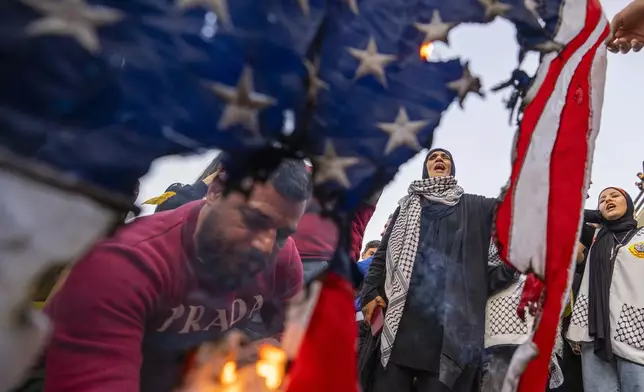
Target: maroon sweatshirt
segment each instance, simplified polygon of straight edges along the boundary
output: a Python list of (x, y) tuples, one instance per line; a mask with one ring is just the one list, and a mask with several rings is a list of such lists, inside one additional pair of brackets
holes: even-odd
[[(294, 240), (303, 262), (314, 261), (329, 261), (334, 253), (336, 247), (338, 236), (338, 229), (331, 219), (323, 218), (318, 214), (321, 210), (316, 200), (312, 199), (305, 214), (302, 218), (295, 233), (291, 235)], [(360, 257), (364, 233), (367, 225), (375, 210), (375, 204), (362, 203), (355, 212), (352, 224), (352, 239), (350, 255), (352, 261), (358, 261)]]
[(46, 351), (45, 392), (128, 392), (143, 391), (158, 392), (169, 391), (178, 380), (180, 369), (179, 354), (198, 343), (214, 338), (233, 327), (241, 330), (259, 312), (264, 320), (266, 308), (282, 313), (286, 301), (302, 289), (302, 264), (294, 243), (289, 239), (272, 267), (259, 274), (254, 285), (249, 285), (236, 292), (220, 293), (213, 287), (206, 287), (195, 279), (192, 266), (195, 260), (193, 238), (198, 214), (204, 202), (196, 201), (174, 210), (144, 217), (122, 228), (115, 236), (96, 245), (72, 270), (64, 285), (45, 309), (54, 324), (53, 338)]

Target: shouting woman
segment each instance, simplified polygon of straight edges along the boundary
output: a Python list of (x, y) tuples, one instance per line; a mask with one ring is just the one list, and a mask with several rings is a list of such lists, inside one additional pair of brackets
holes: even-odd
[(485, 310), (488, 291), (499, 285), (506, 285), (514, 276), (513, 271), (503, 265), (488, 268), (487, 263), (495, 199), (465, 193), (455, 178), (455, 165), (451, 153), (443, 149), (432, 149), (426, 157), (422, 179), (414, 181), (409, 186), (408, 195), (401, 199), (390, 224), (374, 257), (364, 284), (361, 299), (366, 322), (370, 323), (377, 307), (384, 309), (384, 325), (381, 336), (380, 359), (368, 392), (393, 391), (407, 392), (470, 391), (476, 388), (484, 336)]
[(629, 195), (622, 189), (611, 187), (601, 191), (598, 207), (601, 226), (590, 249), (578, 297), (575, 303), (567, 338), (574, 343), (579, 343), (581, 349), (583, 382), (585, 392), (644, 391), (644, 285), (644, 229), (638, 229), (634, 215), (634, 205)]

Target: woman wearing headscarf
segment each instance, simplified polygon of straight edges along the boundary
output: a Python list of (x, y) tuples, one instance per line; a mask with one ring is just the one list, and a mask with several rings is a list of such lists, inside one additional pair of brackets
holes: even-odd
[[(584, 391), (589, 392), (625, 392), (644, 391), (644, 284), (644, 229), (639, 229), (633, 215), (634, 205), (629, 195), (620, 188), (611, 187), (601, 191), (598, 208), (601, 226), (590, 249), (578, 297), (575, 304), (567, 337), (571, 342), (578, 343), (581, 349)], [(588, 219), (593, 215), (587, 212), (584, 216)]]
[(464, 193), (455, 178), (455, 164), (450, 152), (443, 149), (433, 149), (426, 155), (422, 179), (413, 181), (409, 186), (408, 195), (402, 198), (372, 262), (362, 290), (361, 299), (366, 322), (370, 323), (376, 309), (385, 308), (384, 325), (380, 338), (380, 357), (372, 379), (366, 389), (370, 392), (409, 391), (427, 392), (444, 391), (463, 392), (477, 390), (484, 333), (486, 300), (489, 292), (505, 286), (514, 277), (514, 272), (504, 265), (488, 268), (487, 264), (495, 199)]

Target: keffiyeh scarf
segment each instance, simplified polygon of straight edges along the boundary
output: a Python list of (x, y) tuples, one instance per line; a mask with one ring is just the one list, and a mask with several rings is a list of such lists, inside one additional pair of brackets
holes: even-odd
[(413, 181), (408, 188), (408, 194), (399, 201), (400, 210), (391, 232), (387, 248), (386, 259), (385, 293), (388, 300), (383, 331), (381, 338), (381, 363), (385, 368), (389, 360), (405, 304), (418, 247), (421, 222), (421, 199), (424, 198), (430, 201), (450, 206), (456, 206), (464, 192), (452, 175), (444, 177), (434, 177)]

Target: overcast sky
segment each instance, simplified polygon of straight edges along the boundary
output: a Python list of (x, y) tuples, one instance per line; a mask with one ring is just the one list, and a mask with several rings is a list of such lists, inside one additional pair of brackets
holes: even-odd
[[(640, 54), (617, 55), (610, 52), (601, 129), (597, 142), (593, 165), (592, 186), (587, 207), (595, 207), (598, 194), (606, 186), (620, 186), (636, 197), (635, 174), (642, 170), (644, 135), (639, 116), (644, 114), (644, 72), (644, 51)], [(488, 93), (485, 99), (473, 96), (467, 98), (464, 111), (452, 104), (436, 131), (434, 146), (449, 149), (453, 154), (459, 182), (467, 192), (493, 197), (498, 196), (500, 189), (507, 182), (510, 172), (510, 149), (515, 128), (508, 123), (509, 114), (502, 102), (508, 92), (496, 94)], [(438, 48), (435, 56), (446, 58), (456, 54), (469, 61), (472, 72), (481, 77), (485, 90), (508, 79), (516, 64), (517, 49), (514, 27), (506, 20), (499, 19), (486, 26), (462, 25), (450, 31), (450, 48)], [(149, 173), (142, 179), (139, 201), (161, 194), (169, 184), (176, 182), (192, 182), (215, 154), (214, 152), (202, 156), (184, 157), (166, 157), (155, 161)], [(365, 241), (377, 239), (388, 216), (395, 208), (398, 199), (404, 195), (410, 182), (420, 177), (424, 152), (402, 167), (395, 179), (385, 190), (365, 234)], [(628, 0), (606, 0), (602, 2), (609, 19), (629, 2)], [(532, 71), (537, 63), (533, 56), (525, 66)]]

